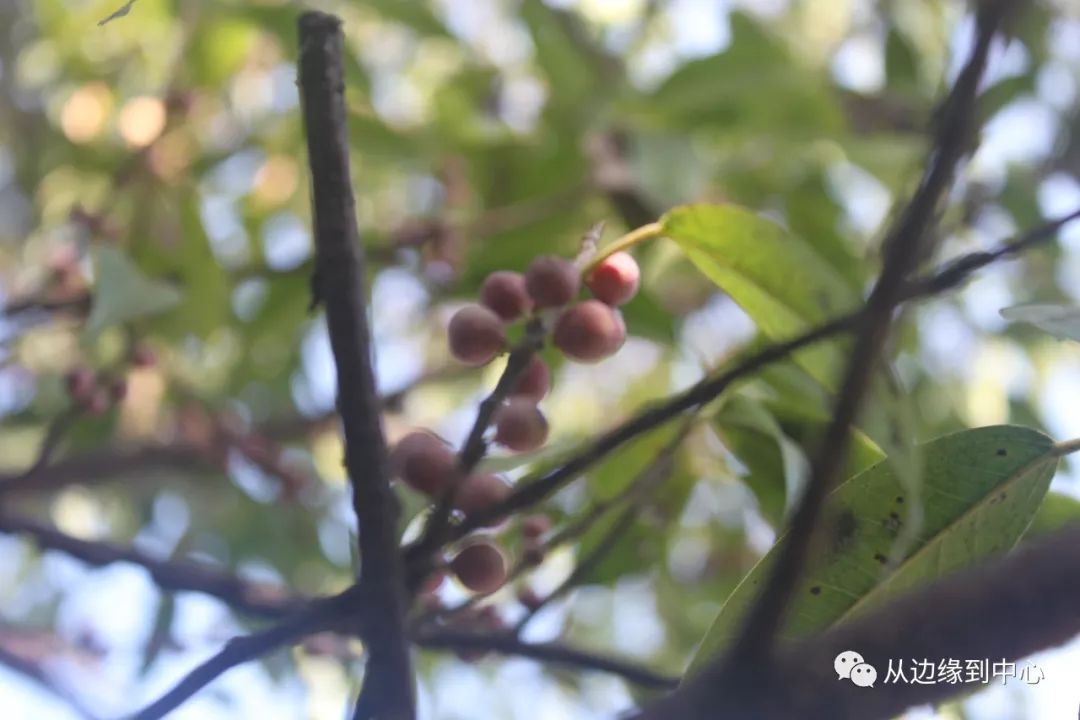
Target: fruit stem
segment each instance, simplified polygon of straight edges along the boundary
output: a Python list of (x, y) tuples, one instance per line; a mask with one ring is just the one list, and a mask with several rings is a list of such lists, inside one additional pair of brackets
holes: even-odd
[(1056, 456), (1061, 457), (1080, 450), (1080, 438), (1077, 438), (1060, 442), (1054, 445), (1052, 452)]
[(622, 251), (649, 240), (663, 235), (663, 225), (658, 222), (643, 225), (629, 232), (600, 249), (597, 253), (582, 269), (582, 275), (586, 275), (604, 259), (617, 252)]

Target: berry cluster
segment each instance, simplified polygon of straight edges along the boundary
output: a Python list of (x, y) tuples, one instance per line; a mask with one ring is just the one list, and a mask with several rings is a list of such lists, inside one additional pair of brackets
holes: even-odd
[[(586, 277), (585, 284), (594, 298), (575, 303), (581, 287), (581, 272), (576, 264), (561, 257), (546, 256), (535, 259), (524, 274), (504, 270), (491, 273), (482, 284), (478, 302), (465, 305), (452, 317), (448, 329), (449, 348), (455, 359), (474, 367), (486, 364), (507, 348), (506, 325), (537, 313), (551, 329), (551, 342), (570, 359), (582, 362), (597, 362), (615, 353), (626, 340), (626, 328), (618, 308), (637, 293), (641, 273), (633, 257), (621, 251), (604, 258)], [(494, 413), (494, 442), (513, 452), (528, 452), (541, 448), (548, 436), (548, 423), (538, 405), (550, 390), (551, 372), (540, 356), (531, 357), (508, 398)], [(391, 454), (392, 472), (411, 488), (433, 498), (440, 498), (457, 475), (456, 456), (447, 443), (427, 430), (412, 431), (397, 443)], [(502, 550), (488, 539), (473, 539), (449, 562), (449, 569), (466, 588), (485, 595), (499, 589), (507, 580), (507, 562)], [(501, 502), (510, 494), (510, 487), (498, 474), (476, 473), (464, 478), (454, 492), (454, 507), (468, 518)], [(537, 566), (544, 557), (540, 538), (549, 528), (548, 518), (534, 515), (522, 523), (524, 563)]]
[[(127, 381), (122, 377), (111, 378), (100, 375), (84, 364), (78, 364), (64, 375), (64, 385), (69, 398), (84, 412), (90, 415), (101, 415), (112, 406), (123, 401), (127, 394)], [(148, 367), (156, 362), (152, 349), (140, 345), (132, 349), (128, 362), (135, 367)]]

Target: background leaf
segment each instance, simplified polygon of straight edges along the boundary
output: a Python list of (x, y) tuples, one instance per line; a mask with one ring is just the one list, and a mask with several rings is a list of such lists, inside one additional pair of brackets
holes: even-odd
[(83, 331), (87, 338), (92, 338), (109, 326), (161, 313), (179, 303), (181, 299), (180, 293), (168, 283), (145, 277), (128, 257), (119, 249), (105, 246), (94, 249), (95, 287), (92, 309)]
[(1002, 317), (1010, 321), (1027, 323), (1061, 339), (1080, 341), (1080, 307), (1063, 305), (1047, 304), (1025, 304), (1005, 308), (1000, 311)]

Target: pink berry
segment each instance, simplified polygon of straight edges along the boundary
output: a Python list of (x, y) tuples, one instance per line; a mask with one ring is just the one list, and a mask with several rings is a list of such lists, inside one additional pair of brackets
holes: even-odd
[(529, 398), (517, 397), (509, 399), (507, 404), (497, 410), (495, 416), (495, 441), (513, 451), (526, 452), (534, 450), (542, 446), (548, 436), (548, 424), (543, 414)]
[(550, 371), (547, 365), (539, 355), (533, 355), (528, 364), (523, 370), (515, 387), (511, 392), (511, 396), (519, 396), (528, 398), (537, 403), (544, 398), (550, 389)]
[(570, 302), (577, 296), (580, 285), (580, 278), (577, 268), (572, 262), (557, 256), (543, 256), (534, 260), (527, 269), (525, 276), (525, 282), (528, 293), (538, 308), (560, 307)]
[(626, 337), (626, 328), (618, 311), (595, 299), (590, 299), (564, 310), (557, 320), (553, 332), (553, 343), (569, 357), (582, 362), (596, 362), (613, 354), (622, 346)]
[(634, 297), (638, 290), (640, 281), (640, 269), (634, 258), (627, 252), (616, 252), (603, 260), (591, 271), (586, 279), (586, 284), (595, 298), (611, 306), (618, 306), (624, 304)]
[(503, 349), (505, 342), (505, 334), (501, 320), (492, 310), (477, 304), (468, 304), (456, 312), (449, 323), (448, 334), (450, 349), (455, 358), (469, 365), (483, 365), (490, 361)]
[(131, 363), (136, 367), (150, 367), (154, 365), (157, 359), (154, 351), (150, 346), (143, 344), (138, 344), (131, 350), (130, 359)]
[(516, 320), (531, 310), (532, 302), (526, 289), (524, 276), (520, 273), (509, 271), (497, 271), (490, 274), (485, 280), (480, 289), (480, 302), (485, 306), (490, 309), (504, 321), (509, 322)]
[(128, 389), (128, 384), (125, 378), (119, 378), (112, 383), (109, 388), (109, 395), (113, 402), (118, 403), (122, 402), (127, 395)]
[(465, 547), (453, 559), (450, 564), (451, 569), (464, 586), (473, 591), (486, 594), (498, 590), (507, 579), (507, 564), (502, 552), (493, 544), (481, 541)]
[(499, 475), (490, 473), (484, 473), (469, 476), (458, 489), (454, 496), (454, 505), (467, 516), (481, 512), (497, 504), (506, 498), (510, 493), (510, 487)]
[(455, 465), (456, 461), (455, 455), (445, 443), (433, 434), (425, 431), (413, 431), (400, 440), (390, 454), (390, 461), (393, 472), (412, 488), (430, 496), (438, 496), (442, 494), (456, 471)]
[(551, 529), (551, 521), (546, 515), (532, 515), (523, 519), (521, 527), (523, 536), (527, 539), (534, 540), (538, 538)]
[(83, 402), (87, 401), (93, 393), (97, 384), (95, 373), (89, 368), (84, 365), (78, 365), (66, 374), (64, 379), (66, 391), (71, 399), (76, 401)]

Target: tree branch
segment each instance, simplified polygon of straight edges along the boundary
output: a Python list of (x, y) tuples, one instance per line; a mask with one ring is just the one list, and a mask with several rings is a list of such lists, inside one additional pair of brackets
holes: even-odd
[[(825, 632), (785, 647), (766, 671), (740, 682), (716, 664), (683, 683), (680, 689), (646, 709), (637, 720), (680, 720), (826, 718), (833, 720), (869, 720), (893, 718), (910, 706), (943, 701), (951, 696), (984, 687), (984, 683), (884, 683), (890, 659), (906, 662), (916, 659), (938, 663), (949, 658), (1013, 662), (1034, 652), (1065, 643), (1080, 633), (1080, 526), (1076, 525), (1024, 543), (1009, 555), (960, 572), (875, 609), (867, 610)], [(856, 687), (851, 682), (838, 680), (832, 666), (837, 653), (854, 649), (879, 671), (877, 684), (871, 689)]]
[(325, 302), (328, 331), (338, 377), (338, 407), (343, 420), (346, 461), (359, 528), (361, 585), (369, 590), (372, 614), (380, 619), (363, 635), (370, 651), (363, 694), (370, 699), (371, 714), (356, 717), (377, 717), (381, 720), (409, 720), (414, 717), (413, 680), (411, 662), (405, 635), (405, 597), (396, 526), (399, 509), (390, 487), (387, 453), (372, 364), (372, 348), (366, 313), (363, 258), (350, 179), (344, 89), (341, 23), (335, 16), (309, 11), (299, 18), (299, 81), (312, 181), (316, 268), (313, 284), (314, 300)]
[(133, 548), (123, 547), (107, 542), (82, 540), (66, 534), (49, 525), (32, 519), (0, 514), (0, 533), (24, 535), (30, 537), (42, 549), (63, 552), (90, 565), (101, 567), (118, 562), (127, 562), (144, 568), (158, 586), (167, 591), (193, 591), (213, 596), (235, 609), (252, 615), (270, 618), (278, 618), (296, 610), (304, 600), (276, 587), (247, 582), (236, 576), (194, 563), (162, 560), (154, 558)]
[(72, 484), (89, 485), (112, 481), (135, 473), (145, 473), (156, 468), (170, 468), (180, 470), (200, 470), (208, 466), (195, 448), (181, 443), (169, 445), (153, 444), (130, 449), (107, 448), (65, 458), (40, 468), (34, 473), (23, 472), (12, 474), (0, 475), (0, 497), (11, 494), (27, 492), (41, 493), (56, 490)]
[(314, 600), (264, 631), (232, 639), (216, 654), (195, 668), (172, 689), (159, 699), (131, 716), (130, 720), (155, 720), (164, 717), (204, 687), (235, 666), (257, 659), (281, 647), (295, 643), (310, 634), (332, 629), (350, 612), (354, 612), (359, 588), (354, 585), (350, 590), (336, 596)]
[(975, 108), (978, 86), (985, 67), (991, 42), (1003, 19), (1005, 3), (997, 0), (982, 4), (977, 14), (977, 36), (968, 60), (941, 109), (937, 133), (921, 183), (885, 239), (885, 263), (859, 321), (858, 332), (832, 416), (811, 468), (810, 476), (775, 563), (729, 652), (731, 670), (742, 675), (768, 655), (816, 538), (822, 507), (847, 454), (851, 436), (850, 427), (855, 421), (888, 337), (894, 310), (903, 299), (907, 279), (931, 247), (930, 231), (934, 224), (938, 206), (952, 184), (958, 164), (967, 153), (976, 113)]
[(445, 650), (482, 650), (531, 658), (547, 663), (579, 669), (600, 671), (617, 675), (630, 682), (651, 689), (673, 689), (678, 683), (677, 679), (659, 674), (646, 668), (624, 661), (570, 647), (560, 643), (529, 643), (521, 640), (511, 633), (480, 633), (472, 631), (440, 628), (422, 631), (415, 636), (415, 642), (423, 648)]

